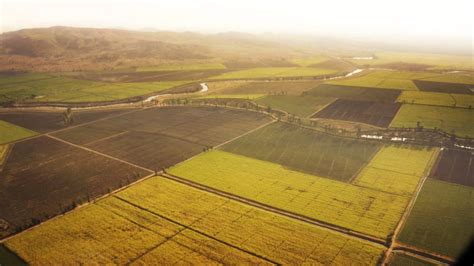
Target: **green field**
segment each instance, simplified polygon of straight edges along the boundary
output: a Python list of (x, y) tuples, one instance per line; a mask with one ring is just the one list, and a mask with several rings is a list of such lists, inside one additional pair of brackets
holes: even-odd
[[(0, 78), (0, 102), (8, 102), (12, 101), (17, 102), (83, 102), (106, 101), (122, 99), (157, 92), (187, 83), (186, 81), (163, 82), (133, 83), (109, 83), (53, 76), (33, 74), (26, 74), (13, 77), (17, 82), (11, 82), (11, 78)], [(42, 77), (35, 79), (32, 77)]]
[(474, 108), (474, 95), (454, 94), (434, 92), (410, 91), (403, 91), (397, 100), (397, 102), (404, 103), (441, 106), (454, 107)]
[(170, 173), (193, 181), (246, 198), (316, 219), (377, 237), (386, 238), (393, 232), (408, 202), (409, 198), (357, 186), (286, 169), (280, 165), (217, 150), (202, 154), (169, 169)]
[(272, 67), (268, 68), (256, 68), (248, 69), (225, 73), (218, 76), (212, 77), (212, 79), (241, 79), (264, 78), (290, 77), (318, 76), (323, 75), (333, 74), (339, 72), (336, 70), (305, 67)]
[(144, 67), (140, 67), (136, 70), (137, 72), (160, 71), (171, 71), (192, 70), (203, 70), (222, 69), (226, 69), (225, 65), (224, 65), (220, 63), (184, 63), (180, 64), (165, 64), (157, 66)]
[(474, 189), (471, 187), (449, 183), (428, 178), (423, 187), (412, 211), (399, 237), (398, 241), (417, 247), (455, 258), (459, 255), (468, 244), (474, 234)]
[(330, 97), (319, 97), (305, 96), (283, 95), (269, 95), (265, 97), (258, 99), (256, 102), (261, 105), (269, 106), (273, 109), (281, 110), (294, 115), (301, 117), (307, 117), (320, 110), (337, 99)]
[(389, 265), (392, 266), (432, 266), (437, 265), (439, 264), (432, 263), (425, 260), (418, 259), (418, 258), (401, 253), (393, 253), (392, 257), (391, 257)]
[(270, 263), (254, 255), (266, 258), (276, 264), (338, 264), (376, 265), (382, 254), (384, 247), (271, 213), (218, 196), (160, 177), (153, 177), (130, 188), (85, 207), (72, 212), (12, 238), (6, 241), (6, 246), (18, 254), (31, 264), (61, 264), (65, 261), (81, 264), (158, 264), (162, 265), (177, 264), (246, 264), (253, 265)]
[(422, 148), (415, 146), (384, 146), (379, 151), (364, 169), (360, 173), (354, 181), (353, 184), (391, 193), (410, 196), (415, 190), (421, 178), (427, 175), (437, 154), (435, 149)]
[(446, 107), (428, 106), (423, 105), (403, 104), (399, 111), (391, 123), (390, 127), (404, 128), (415, 128), (418, 121), (420, 122), (423, 127), (432, 129), (436, 127), (448, 133), (454, 132), (457, 136), (466, 137), (464, 136), (474, 137), (474, 109), (467, 109)]
[(277, 95), (300, 95), (305, 91), (309, 90), (319, 85), (322, 82), (319, 80), (307, 80), (285, 81), (268, 81), (262, 82), (239, 80), (234, 80), (232, 81), (215, 81), (207, 83), (209, 88), (209, 92), (213, 94), (254, 94)]
[(37, 134), (36, 132), (15, 125), (4, 121), (0, 120), (0, 144), (4, 144), (10, 142), (33, 136)]
[(335, 137), (308, 129), (281, 122), (272, 124), (251, 133), (223, 146), (223, 150), (262, 160), (268, 161), (280, 164), (291, 169), (307, 173), (339, 180), (346, 181), (353, 177), (365, 163), (369, 161), (371, 156), (378, 150), (379, 144), (372, 142), (365, 142)]

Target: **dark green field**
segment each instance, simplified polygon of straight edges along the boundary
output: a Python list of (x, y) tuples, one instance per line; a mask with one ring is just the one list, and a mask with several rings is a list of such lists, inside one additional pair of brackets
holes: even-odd
[(314, 131), (285, 123), (280, 122), (272, 124), (236, 140), (222, 147), (223, 150), (239, 154), (246, 156), (277, 163), (292, 169), (316, 175), (343, 181), (349, 180), (372, 156), (380, 147), (379, 143), (358, 141), (335, 137)]
[(413, 246), (455, 258), (459, 255), (468, 244), (474, 234), (474, 189), (471, 187), (444, 182), (429, 178), (425, 183), (412, 211), (399, 237), (399, 241)]

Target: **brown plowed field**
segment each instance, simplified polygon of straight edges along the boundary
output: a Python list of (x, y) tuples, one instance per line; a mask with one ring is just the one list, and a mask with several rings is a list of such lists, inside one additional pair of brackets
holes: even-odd
[(160, 107), (127, 114), (122, 116), (100, 121), (81, 127), (74, 128), (57, 133), (55, 136), (74, 143), (83, 145), (122, 133), (126, 131), (138, 131), (152, 133), (158, 133), (203, 145), (212, 146), (216, 145), (231, 139), (270, 121), (270, 118), (260, 113), (226, 108), (210, 107)]
[(474, 89), (474, 85), (470, 84), (451, 83), (439, 82), (419, 80), (413, 80), (414, 84), (422, 91), (435, 92), (452, 93), (463, 94), (474, 94), (474, 91), (470, 89)]
[(385, 89), (365, 87), (348, 86), (328, 84), (321, 84), (315, 88), (308, 91), (307, 95), (318, 96), (333, 97), (341, 99), (363, 101), (386, 102), (392, 103), (396, 101), (401, 92), (400, 90), (390, 89)]
[(312, 118), (321, 118), (339, 120), (359, 122), (382, 127), (388, 127), (401, 106), (399, 103), (382, 103), (339, 99), (334, 102), (315, 114)]
[[(62, 112), (42, 112), (20, 111), (13, 112), (0, 112), (0, 119), (23, 127), (34, 131), (44, 133), (65, 128), (66, 126), (63, 121)], [(99, 119), (129, 111), (131, 109), (117, 109), (113, 110), (102, 110), (80, 111), (73, 111), (73, 121), (72, 126), (93, 121)]]
[(445, 149), (441, 152), (439, 161), (435, 168), (431, 173), (431, 177), (444, 181), (474, 187), (474, 153), (471, 151), (465, 151), (449, 149)]
[(40, 221), (59, 214), (75, 203), (81, 203), (116, 189), (147, 175), (151, 173), (141, 169), (58, 141), (48, 137), (44, 136), (15, 144), (3, 169), (0, 173), (0, 218), (8, 222), (10, 226), (7, 231), (0, 232), (0, 237), (35, 223), (33, 220)]
[(205, 146), (197, 144), (191, 142), (160, 134), (150, 133), (131, 131), (100, 141), (92, 143), (87, 147), (105, 154), (151, 169), (159, 171), (163, 168), (169, 167), (203, 151)]

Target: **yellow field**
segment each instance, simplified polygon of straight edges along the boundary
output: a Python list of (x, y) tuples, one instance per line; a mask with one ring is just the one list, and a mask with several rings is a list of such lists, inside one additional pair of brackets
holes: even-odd
[(436, 156), (436, 149), (423, 149), (405, 146), (406, 147), (385, 146), (378, 152), (366, 167), (365, 167), (354, 181), (353, 184), (397, 194), (410, 196), (415, 190), (421, 178), (427, 174), (432, 163)]
[(9, 145), (0, 145), (0, 167), (4, 162), (5, 158), (8, 148)]
[(315, 76), (331, 74), (338, 72), (337, 70), (325, 69), (314, 68), (304, 67), (272, 67), (268, 68), (256, 68), (248, 69), (225, 73), (211, 78), (214, 79), (240, 79), (263, 78), (285, 77), (289, 77), (296, 76), (294, 77), (305, 76)]
[(377, 59), (371, 60), (359, 60), (351, 59), (352, 62), (363, 65), (376, 65), (401, 62), (410, 63), (431, 65), (435, 69), (458, 69), (473, 70), (474, 64), (471, 57), (469, 56), (446, 55), (442, 54), (414, 53), (394, 52), (376, 52)]
[(261, 98), (265, 96), (265, 94), (218, 94), (214, 95), (210, 94), (208, 95), (207, 95), (196, 97), (196, 99), (246, 99), (253, 100)]
[(410, 91), (403, 91), (398, 98), (396, 102), (405, 103), (432, 105), (444, 106), (453, 107), (453, 106), (460, 107), (474, 107), (474, 95), (454, 94), (434, 92)]
[(330, 60), (330, 58), (326, 56), (320, 55), (319, 56), (315, 56), (306, 58), (299, 58), (291, 60), (291, 62), (300, 66), (306, 67), (317, 64), (322, 63), (326, 61)]
[(424, 128), (437, 128), (449, 133), (454, 132), (457, 136), (466, 137), (464, 136), (474, 137), (474, 109), (468, 109), (445, 107), (419, 105), (405, 104), (401, 106), (399, 111), (391, 123), (390, 127), (406, 127), (415, 128), (418, 120)]
[(409, 197), (396, 195), (315, 176), (289, 170), (279, 165), (221, 151), (212, 151), (197, 156), (170, 169), (169, 172), (175, 175), (218, 189), (273, 206), (337, 225), (377, 237), (386, 238), (395, 228), (408, 202)]
[(80, 263), (87, 264), (95, 263), (100, 264), (186, 264), (190, 262), (206, 264), (266, 264), (270, 262), (285, 264), (297, 264), (376, 265), (381, 256), (384, 247), (268, 212), (174, 182), (161, 177), (154, 177), (89, 206), (79, 209), (7, 240), (5, 245), (33, 265), (42, 264)]
[(3, 144), (21, 139), (30, 137), (36, 135), (37, 133), (28, 129), (12, 124), (2, 120), (0, 120), (0, 144)]

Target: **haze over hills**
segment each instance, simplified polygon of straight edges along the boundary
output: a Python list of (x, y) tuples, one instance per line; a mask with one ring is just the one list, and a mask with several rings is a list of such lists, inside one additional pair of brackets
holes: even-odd
[(287, 45), (273, 41), (266, 40), (250, 34), (230, 33), (207, 35), (189, 32), (142, 32), (113, 29), (103, 29), (60, 27), (53, 27), (49, 28), (25, 29), (0, 35), (0, 48), (1, 70), (19, 70), (64, 71), (154, 65), (161, 63), (186, 60), (213, 61), (217, 59), (221, 61), (249, 61), (262, 66), (288, 65), (285, 59), (301, 55), (301, 51)]

